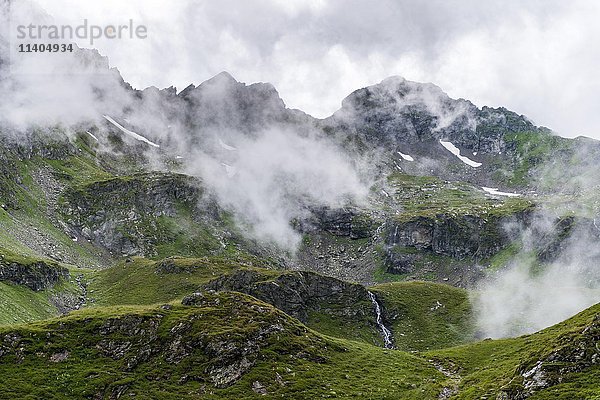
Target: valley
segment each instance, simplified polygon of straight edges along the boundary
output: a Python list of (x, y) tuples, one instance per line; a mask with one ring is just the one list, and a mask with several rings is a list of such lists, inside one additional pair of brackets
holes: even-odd
[[(286, 107), (272, 84), (242, 84), (225, 72), (178, 93), (175, 88), (134, 90), (113, 70), (118, 85), (102, 87), (102, 96), (116, 98), (127, 92), (128, 104), (117, 113), (71, 126), (35, 127), (19, 133), (5, 128), (0, 139), (0, 358), (2, 398), (285, 398), (458, 399), (569, 399), (598, 397), (599, 321), (597, 226), (599, 182), (592, 168), (600, 162), (600, 142), (585, 138), (565, 139), (505, 108), (479, 108), (465, 99), (451, 99), (436, 86), (393, 77), (349, 95), (335, 114), (322, 120)], [(560, 324), (511, 319), (510, 335), (498, 335), (482, 322), (481, 314), (497, 305), (482, 302), (482, 297), (495, 295), (489, 284), (521, 269), (536, 284), (550, 272), (565, 277), (564, 285), (585, 294), (579, 303), (561, 309)], [(559, 266), (573, 266), (578, 274), (569, 274)]]

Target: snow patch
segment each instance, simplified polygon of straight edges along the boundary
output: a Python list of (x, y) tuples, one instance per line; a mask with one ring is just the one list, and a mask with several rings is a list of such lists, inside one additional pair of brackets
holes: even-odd
[(103, 115), (103, 117), (118, 128), (124, 133), (130, 136), (139, 141), (141, 141), (158, 148), (161, 147), (157, 144), (152, 142), (146, 138), (136, 133), (125, 128), (113, 119), (107, 115)]
[(445, 141), (440, 140), (440, 144), (449, 151), (462, 161), (464, 163), (472, 167), (478, 167), (482, 165), (482, 163), (476, 162), (460, 154), (460, 150), (453, 144), (451, 142)]
[(98, 142), (99, 142), (99, 140), (95, 135), (88, 131), (85, 132), (89, 135)]
[(403, 153), (399, 151), (397, 152), (404, 160), (409, 161), (414, 161), (414, 158), (412, 156), (405, 154), (403, 154)]
[(222, 163), (220, 164), (224, 166), (228, 178), (232, 178), (236, 173), (236, 168), (232, 166), (225, 163)]
[(236, 151), (237, 149), (235, 147), (228, 145), (225, 143), (219, 138), (218, 139), (219, 145), (224, 149), (230, 151)]
[(482, 187), (483, 190), (488, 193), (492, 195), (500, 196), (513, 197), (517, 197), (521, 196), (521, 195), (517, 193), (513, 193), (505, 192), (500, 191), (496, 188)]

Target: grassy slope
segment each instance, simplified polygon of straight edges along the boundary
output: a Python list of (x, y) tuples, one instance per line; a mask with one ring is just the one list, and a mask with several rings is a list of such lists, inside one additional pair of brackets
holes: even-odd
[[(125, 305), (147, 305), (171, 302), (197, 290), (211, 280), (240, 268), (250, 268), (264, 275), (265, 282), (274, 279), (287, 272), (251, 267), (250, 259), (244, 258), (236, 260), (212, 257), (199, 259), (185, 258), (170, 258), (166, 260), (179, 268), (179, 272), (165, 273), (157, 272), (161, 263), (142, 258), (134, 258), (132, 262), (126, 263), (100, 271), (88, 273), (90, 295), (96, 305), (102, 306)], [(308, 326), (322, 333), (337, 337), (362, 341), (366, 343), (383, 344), (378, 330), (365, 318), (352, 320), (316, 311), (309, 313)], [(323, 308), (331, 309), (337, 305), (323, 304)], [(256, 260), (252, 264), (257, 265)]]
[(84, 183), (111, 176), (95, 163), (89, 154), (83, 153), (77, 156), (70, 156), (64, 160), (50, 160), (37, 157), (27, 160), (15, 161), (19, 167), (19, 173), (22, 182), (18, 185), (13, 182), (4, 182), (0, 178), (0, 184), (10, 185), (17, 200), (15, 207), (8, 212), (0, 208), (0, 247), (9, 248), (29, 256), (38, 257), (44, 256), (20, 241), (8, 232), (20, 231), (28, 225), (37, 229), (63, 249), (68, 249), (79, 257), (92, 264), (97, 263), (96, 250), (88, 243), (82, 241), (75, 243), (63, 230), (56, 227), (49, 219), (46, 211), (47, 207), (46, 198), (42, 189), (35, 181), (32, 175), (35, 170), (42, 169), (49, 169), (61, 183), (67, 185)]
[[(457, 399), (496, 398), (501, 388), (508, 384), (520, 363), (528, 363), (562, 345), (571, 343), (600, 310), (598, 305), (567, 321), (536, 334), (508, 340), (492, 340), (415, 355), (400, 351), (389, 351), (363, 343), (328, 337), (307, 329), (296, 320), (267, 305), (248, 296), (223, 292), (209, 299), (212, 303), (191, 307), (173, 305), (172, 309), (132, 306), (87, 309), (59, 319), (0, 330), (5, 349), (10, 348), (8, 334), (17, 333), (22, 340), (17, 347), (0, 358), (1, 398), (59, 398), (100, 393), (106, 396), (119, 389), (146, 398), (176, 399), (195, 398), (257, 398), (252, 389), (253, 382), (259, 382), (273, 398), (315, 398), (320, 397), (355, 398), (434, 399), (444, 387), (452, 387), (453, 381), (437, 371), (430, 360), (440, 363), (459, 374)], [(249, 372), (230, 387), (216, 388), (208, 373), (216, 358), (206, 354), (206, 343), (222, 343), (228, 346), (242, 346), (260, 330), (277, 324), (282, 329), (267, 338)], [(560, 384), (535, 394), (532, 399), (590, 399), (600, 396), (598, 384), (599, 368), (593, 367), (583, 373), (571, 374)], [(157, 321), (158, 327), (154, 337), (148, 329), (106, 330), (107, 326), (119, 326), (115, 321), (135, 321)], [(170, 362), (168, 356), (193, 340), (200, 340), (188, 356), (178, 363)], [(123, 342), (131, 344), (121, 357), (109, 357), (99, 350), (110, 342), (114, 350)], [(126, 367), (149, 342), (154, 353), (131, 368)], [(180, 326), (190, 326), (179, 343), (173, 336)], [(58, 362), (49, 361), (52, 355), (60, 354), (69, 351), (68, 359)]]
[(172, 258), (175, 264), (183, 269), (178, 273), (159, 273), (157, 268), (160, 263), (144, 258), (134, 258), (131, 262), (118, 265), (101, 271), (93, 271), (88, 274), (90, 295), (97, 305), (146, 305), (170, 302), (198, 290), (200, 286), (222, 274), (240, 267), (240, 263), (233, 260), (226, 260), (217, 258), (203, 259)]
[(448, 347), (473, 340), (474, 323), (468, 291), (446, 285), (427, 282), (408, 282), (406, 283), (390, 283), (378, 285), (370, 288), (378, 297), (383, 304), (386, 319), (390, 321), (396, 348), (402, 350), (425, 350)]
[[(509, 186), (527, 186), (532, 184), (538, 184), (543, 188), (560, 188), (559, 184), (564, 182), (563, 175), (573, 161), (577, 142), (572, 139), (568, 139), (557, 136), (549, 131), (543, 131), (510, 133), (505, 136), (506, 143), (516, 149), (516, 162), (507, 170), (499, 168), (495, 177)], [(555, 163), (552, 174), (547, 174), (550, 170), (535, 171), (545, 164), (551, 165)], [(541, 176), (537, 176), (534, 181), (534, 174), (542, 172)]]
[[(37, 156), (27, 159), (19, 159), (9, 153), (4, 153), (11, 162), (3, 167), (10, 169), (13, 175), (13, 180), (0, 175), (0, 185), (7, 189), (11, 196), (11, 207), (6, 209), (0, 208), (0, 255), (4, 261), (27, 265), (40, 260), (52, 264), (56, 264), (22, 240), (33, 229), (43, 234), (46, 239), (62, 250), (67, 249), (74, 254), (76, 259), (85, 260), (91, 264), (97, 263), (97, 250), (91, 244), (84, 241), (74, 242), (71, 237), (49, 220), (47, 213), (48, 205), (43, 190), (33, 177), (34, 171), (41, 169), (52, 171), (55, 178), (65, 185), (82, 184), (100, 179), (106, 179), (110, 174), (97, 164), (97, 160), (88, 147), (80, 146), (84, 151), (75, 156), (69, 156), (63, 160), (49, 160)], [(80, 290), (74, 282), (65, 281), (52, 288), (37, 292), (21, 286), (0, 282), (0, 325), (7, 325), (44, 319), (57, 315), (58, 311), (51, 300), (53, 296), (78, 295)], [(66, 264), (61, 264), (71, 270), (72, 277), (84, 271)], [(26, 239), (34, 242), (38, 237), (34, 236)], [(14, 175), (19, 177), (18, 184), (14, 181)]]
[[(467, 292), (447, 285), (421, 282), (392, 283), (375, 286), (369, 289), (379, 295), (388, 317), (395, 316), (391, 322), (396, 341), (397, 348), (404, 350), (424, 350), (449, 346), (464, 343), (472, 338), (471, 308)], [(160, 263), (141, 258), (134, 258), (132, 262), (88, 274), (90, 295), (98, 306), (129, 305), (146, 305), (164, 303), (180, 299), (220, 275), (229, 273), (239, 268), (250, 268), (247, 261), (237, 261), (218, 258), (193, 259), (183, 258), (167, 259), (179, 268), (179, 273), (158, 273)], [(308, 326), (322, 333), (341, 338), (361, 341), (366, 343), (382, 345), (381, 333), (367, 319), (343, 317), (337, 317), (321, 312), (311, 312), (307, 322)], [(252, 267), (258, 272), (265, 275), (264, 281), (273, 280), (284, 272)], [(331, 308), (337, 305), (324, 304), (323, 308)], [(442, 306), (433, 310), (439, 300)]]
[[(6, 326), (37, 321), (51, 318), (58, 315), (59, 311), (55, 305), (55, 302), (64, 297), (77, 298), (81, 297), (81, 289), (72, 279), (62, 281), (50, 288), (36, 292), (26, 287), (9, 283), (0, 282), (0, 326)], [(72, 277), (82, 272), (82, 270), (73, 269), (70, 271)]]
[(17, 285), (0, 282), (0, 326), (29, 322), (49, 318), (57, 314), (56, 308), (49, 303), (48, 292), (35, 292), (27, 288)]
[[(522, 363), (529, 364), (542, 355), (549, 353), (553, 350), (572, 343), (584, 328), (591, 323), (593, 319), (600, 311), (600, 304), (590, 308), (575, 316), (561, 323), (534, 334), (512, 339), (496, 340), (485, 340), (477, 343), (426, 353), (426, 356), (439, 360), (450, 369), (458, 372), (462, 377), (459, 386), (459, 394), (455, 399), (464, 399), (495, 398), (501, 388), (509, 384), (515, 373), (517, 367)], [(561, 384), (535, 394), (531, 399), (591, 399), (600, 398), (600, 387), (597, 380), (600, 375), (600, 367), (594, 367), (582, 373), (567, 375), (567, 379)]]
[[(0, 331), (0, 338), (14, 331), (24, 339), (20, 346), (23, 350), (0, 357), (1, 398), (61, 398), (65, 396), (81, 397), (101, 393), (107, 396), (121, 386), (127, 386), (126, 393), (135, 393), (144, 398), (178, 399), (193, 398), (257, 398), (251, 388), (254, 381), (260, 382), (273, 397), (284, 398), (348, 397), (377, 399), (390, 398), (416, 399), (435, 398), (446, 379), (424, 360), (406, 353), (388, 351), (364, 344), (325, 337), (304, 327), (300, 323), (277, 310), (248, 296), (222, 293), (218, 295), (218, 306), (187, 307), (174, 305), (171, 310), (151, 308), (97, 308), (75, 313), (61, 319)], [(278, 324), (281, 328), (279, 333), (271, 335), (261, 348), (254, 367), (239, 381), (228, 388), (218, 389), (211, 382), (207, 373), (215, 357), (207, 357), (204, 343), (178, 363), (169, 362), (167, 358), (183, 344), (173, 341), (173, 330), (183, 324), (192, 325), (184, 336), (184, 342), (198, 340), (203, 343), (225, 341), (233, 346), (244, 346), (245, 340), (267, 326)], [(107, 321), (114, 325), (119, 315), (159, 321), (156, 339), (147, 339), (143, 330), (123, 337), (118, 331), (102, 334), (101, 326), (107, 326)], [(123, 358), (113, 359), (100, 352), (97, 345), (107, 341), (117, 344), (125, 342), (133, 343)], [(149, 341), (156, 353), (129, 370), (126, 363), (139, 353), (140, 345)], [(50, 362), (50, 356), (70, 351), (66, 361)]]
[(530, 200), (520, 197), (498, 199), (488, 196), (482, 191), (469, 184), (462, 182), (445, 182), (435, 177), (427, 176), (414, 176), (396, 172), (388, 176), (388, 183), (395, 191), (393, 198), (394, 204), (401, 207), (402, 212), (396, 215), (396, 219), (401, 222), (414, 220), (419, 217), (428, 217), (433, 218), (440, 214), (451, 216), (471, 215), (485, 217), (499, 217), (511, 215), (528, 209), (534, 205)]
[[(29, 322), (50, 318), (57, 315), (58, 311), (51, 300), (52, 297), (66, 295), (78, 295), (80, 290), (78, 286), (72, 281), (63, 280), (52, 287), (37, 292), (27, 287), (0, 281), (0, 326)], [(27, 266), (42, 260), (50, 266), (62, 267), (57, 263), (44, 258), (34, 258), (0, 248), (0, 263), (15, 263)], [(77, 275), (81, 270), (74, 268), (70, 268), (71, 277)]]

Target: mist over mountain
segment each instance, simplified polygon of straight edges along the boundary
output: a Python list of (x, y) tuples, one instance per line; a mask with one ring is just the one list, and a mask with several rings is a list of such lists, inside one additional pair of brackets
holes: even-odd
[[(395, 76), (348, 94), (334, 114), (322, 120), (288, 107), (270, 83), (241, 83), (225, 71), (204, 82), (184, 87), (133, 89), (97, 50), (77, 49), (71, 54), (48, 55), (43, 64), (2, 57), (0, 120), (0, 283), (16, 309), (1, 316), (11, 323), (33, 321), (77, 310), (102, 310), (97, 330), (81, 326), (77, 316), (68, 320), (68, 336), (82, 330), (102, 356), (126, 366), (109, 363), (116, 371), (158, 370), (162, 359), (179, 382), (204, 382), (204, 390), (232, 390), (244, 381), (244, 393), (257, 394), (287, 390), (291, 372), (279, 371), (268, 385), (255, 375), (265, 348), (276, 354), (289, 354), (295, 369), (302, 363), (326, 364), (330, 359), (376, 346), (408, 351), (438, 351), (433, 362), (410, 355), (445, 383), (422, 387), (434, 396), (459, 394), (467, 365), (448, 373), (444, 349), (490, 337), (500, 338), (532, 333), (563, 321), (600, 301), (598, 177), (593, 171), (600, 161), (600, 142), (587, 138), (566, 139), (506, 108), (479, 107), (465, 99), (453, 99), (435, 84), (414, 82)], [(573, 374), (593, 368), (597, 323), (588, 310), (573, 321), (585, 354), (531, 352), (528, 361), (509, 359), (510, 371), (495, 371), (504, 385), (518, 380), (519, 388), (505, 386), (489, 389), (515, 399), (552, 389)], [(51, 363), (77, 358), (80, 363), (92, 362), (74, 348), (57, 342), (46, 349)], [(115, 398), (139, 384), (93, 383), (84, 390)], [(4, 354), (18, 358), (21, 336), (7, 329), (1, 333), (0, 365)], [(113, 319), (111, 307), (166, 303), (158, 313), (140, 310)], [(235, 337), (208, 338), (211, 323), (249, 328)], [(540, 366), (555, 359), (566, 363), (558, 378)], [(209, 364), (200, 373), (191, 368), (204, 356)], [(35, 295), (35, 305), (22, 301), (23, 292)], [(544, 334), (558, 344), (552, 327)], [(211, 322), (195, 314), (207, 309)], [(6, 65), (19, 68), (19, 74), (8, 73)], [(131, 341), (117, 337), (137, 332)]]

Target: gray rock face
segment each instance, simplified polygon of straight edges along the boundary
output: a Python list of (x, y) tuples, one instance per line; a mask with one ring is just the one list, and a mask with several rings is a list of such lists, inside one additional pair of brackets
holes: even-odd
[(343, 100), (341, 110), (337, 111), (330, 119), (331, 123), (347, 126), (357, 133), (363, 133), (370, 139), (389, 144), (399, 141), (410, 142), (424, 141), (430, 139), (435, 139), (441, 136), (441, 131), (435, 130), (443, 124), (445, 128), (455, 122), (460, 113), (462, 122), (467, 124), (469, 118), (474, 116), (477, 110), (475, 106), (469, 102), (462, 100), (452, 100), (437, 86), (430, 84), (422, 84), (408, 81), (400, 77), (391, 77), (384, 80), (379, 84), (357, 90)]
[[(143, 255), (151, 253), (154, 245), (165, 240), (160, 237), (161, 230), (156, 219), (163, 216), (172, 217), (177, 215), (179, 205), (183, 205), (191, 209), (195, 209), (202, 191), (192, 177), (174, 174), (152, 174), (137, 175), (131, 178), (118, 178), (97, 182), (82, 188), (67, 190), (63, 197), (65, 220), (84, 237), (99, 244), (112, 251), (130, 255)], [(212, 213), (208, 208), (207, 213)]]
[(204, 289), (220, 291), (225, 290), (237, 291), (249, 294), (278, 308), (306, 323), (311, 310), (344, 317), (363, 316), (371, 316), (373, 312), (367, 290), (361, 285), (346, 282), (314, 273), (302, 271), (296, 272), (285, 272), (272, 277), (268, 277), (251, 270), (240, 270), (230, 275), (226, 275), (209, 282)]
[(508, 245), (514, 240), (514, 233), (506, 227), (516, 222), (525, 225), (529, 218), (529, 212), (522, 212), (516, 215), (504, 217), (489, 217), (485, 218), (471, 215), (463, 215), (455, 216), (439, 215), (434, 218), (420, 217), (411, 221), (391, 224), (387, 230), (384, 250), (389, 273), (409, 273), (413, 271), (415, 263), (419, 257), (411, 251), (407, 252), (398, 252), (397, 249), (408, 248), (418, 251), (424, 251), (459, 259), (472, 258), (478, 260), (489, 258)]
[(528, 361), (521, 364), (518, 369), (518, 374), (513, 380), (513, 384), (503, 390), (503, 399), (510, 400), (526, 399), (541, 390), (547, 389), (564, 381), (568, 374), (578, 373), (592, 367), (600, 366), (600, 350), (598, 346), (600, 339), (600, 315), (596, 315), (591, 323), (564, 342), (563, 346), (538, 359)]
[(273, 86), (267, 83), (259, 83), (248, 85), (238, 82), (227, 72), (223, 72), (204, 82), (197, 87), (188, 87), (179, 96), (189, 104), (188, 116), (194, 124), (202, 123), (212, 125), (227, 126), (233, 128), (242, 128), (248, 131), (267, 126), (271, 122), (284, 120), (285, 108), (284, 103)]
[(5, 132), (0, 133), (0, 206), (5, 205), (1, 208), (19, 208), (18, 192), (23, 182), (22, 167), (20, 163), (33, 157), (40, 157), (48, 159), (57, 160), (63, 159), (71, 154), (75, 153), (75, 148), (69, 143), (65, 135), (51, 130), (41, 132), (21, 132), (17, 133)]
[(36, 262), (26, 265), (15, 262), (8, 262), (0, 259), (0, 281), (4, 281), (28, 287), (32, 290), (37, 291), (51, 287), (61, 280), (69, 277), (69, 273), (67, 269), (56, 265), (50, 265), (42, 261)]
[[(178, 140), (189, 140), (189, 144), (195, 146), (206, 145), (215, 135), (224, 138), (231, 132), (240, 133), (250, 136), (273, 126), (293, 126), (298, 129), (304, 129), (304, 123), (311, 127), (315, 119), (300, 111), (287, 109), (274, 86), (268, 83), (256, 83), (248, 85), (237, 81), (227, 72), (222, 72), (197, 86), (190, 85), (177, 94), (175, 87), (161, 90), (150, 88), (135, 92), (141, 109), (143, 104), (159, 105), (161, 113), (166, 119), (164, 124), (180, 124), (185, 126), (185, 131), (191, 133), (186, 137), (179, 137)], [(153, 127), (149, 126), (144, 132), (150, 132), (151, 137), (155, 134), (160, 137), (163, 132), (152, 132)]]
[(9, 151), (14, 158), (21, 160), (26, 160), (37, 156), (42, 158), (54, 160), (61, 160), (77, 152), (76, 148), (61, 129), (57, 128), (44, 128), (44, 129), (32, 131), (9, 132), (3, 132), (0, 136), (0, 152)]
[(413, 247), (422, 250), (429, 250), (435, 253), (457, 258), (473, 257), (486, 258), (494, 254), (504, 246), (508, 244), (512, 239), (503, 227), (510, 219), (503, 220), (498, 218), (485, 219), (477, 216), (466, 215), (454, 217), (441, 215), (435, 218), (429, 218), (421, 217), (415, 220), (393, 225), (389, 228), (386, 243), (389, 246)]
[(318, 231), (322, 231), (330, 233), (334, 235), (348, 237), (352, 239), (358, 239), (371, 237), (376, 229), (375, 222), (367, 215), (359, 210), (350, 208), (334, 209), (327, 207), (313, 208), (310, 218), (298, 221), (297, 228), (301, 233), (310, 233)]
[(472, 151), (486, 153), (501, 152), (507, 149), (503, 136), (509, 132), (518, 132), (538, 129), (525, 118), (503, 108), (494, 109), (487, 107), (479, 109), (469, 101), (462, 99), (452, 99), (438, 87), (432, 84), (425, 84), (408, 81), (400, 77), (390, 77), (375, 85), (357, 90), (343, 100), (341, 109), (325, 121), (325, 126), (342, 128), (365, 137), (366, 142), (388, 148), (403, 144), (425, 143), (442, 139), (451, 141), (456, 145)]

